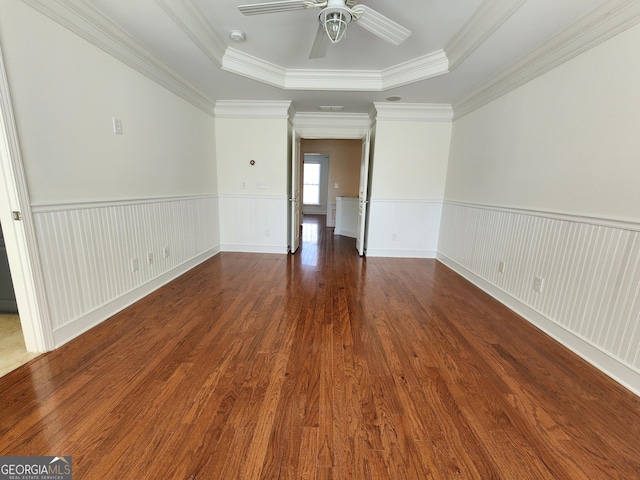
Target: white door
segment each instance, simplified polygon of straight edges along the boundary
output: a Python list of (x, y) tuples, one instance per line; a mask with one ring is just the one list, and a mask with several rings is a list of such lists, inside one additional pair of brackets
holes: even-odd
[(370, 158), (369, 159), (370, 149), (370, 133), (368, 132), (363, 140), (362, 156), (360, 174), (359, 201), (358, 230), (357, 229), (356, 247), (359, 255), (364, 257), (365, 251), (366, 219), (369, 199), (368, 198), (368, 189)]
[(290, 206), (290, 213), (289, 217), (290, 221), (290, 239), (289, 241), (291, 253), (295, 253), (299, 247), (300, 243), (301, 208), (300, 177), (301, 170), (300, 167), (300, 138), (294, 130), (292, 137), (291, 160), (291, 191), (289, 196)]

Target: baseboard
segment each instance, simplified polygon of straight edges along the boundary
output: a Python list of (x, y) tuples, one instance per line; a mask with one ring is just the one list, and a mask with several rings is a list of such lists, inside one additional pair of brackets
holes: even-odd
[(336, 227), (334, 229), (334, 235), (338, 235), (345, 236), (352, 238), (357, 238), (357, 231), (341, 230)]
[(392, 249), (370, 249), (368, 248), (366, 252), (366, 257), (381, 257), (404, 258), (427, 258), (429, 259), (436, 258), (436, 251), (430, 250), (421, 250), (399, 249), (396, 250)]
[(242, 244), (221, 244), (221, 252), (258, 253), (287, 254), (288, 250), (286, 246), (278, 245), (264, 245)]
[(59, 347), (82, 334), (166, 284), (203, 262), (219, 253), (221, 248), (215, 247), (170, 270), (142, 285), (82, 316), (57, 328), (53, 332), (55, 347)]
[(610, 354), (594, 344), (550, 319), (494, 285), (490, 283), (441, 253), (437, 253), (436, 259), (441, 262), (468, 280), (532, 324), (623, 386), (640, 397), (640, 372)]

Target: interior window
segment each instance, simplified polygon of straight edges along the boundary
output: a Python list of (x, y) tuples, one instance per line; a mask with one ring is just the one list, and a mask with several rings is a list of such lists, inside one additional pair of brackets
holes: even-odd
[(320, 205), (320, 186), (321, 164), (317, 162), (304, 162), (303, 183), (303, 203), (307, 205)]

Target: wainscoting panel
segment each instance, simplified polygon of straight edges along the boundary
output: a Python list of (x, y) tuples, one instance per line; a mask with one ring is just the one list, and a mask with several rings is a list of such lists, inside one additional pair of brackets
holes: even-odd
[(372, 198), (369, 205), (369, 226), (367, 244), (367, 256), (377, 257), (435, 258), (437, 250), (442, 206), (442, 201), (416, 200), (379, 199)]
[[(629, 223), (485, 206), (445, 202), (443, 209), (438, 258), (475, 282), (519, 311), (531, 310), (534, 317), (540, 316), (540, 322), (549, 322), (551, 334), (634, 391), (640, 392), (640, 225)], [(610, 358), (604, 362), (594, 358), (594, 348)], [(535, 276), (543, 280), (541, 291), (535, 291)], [(504, 262), (504, 273), (499, 272), (500, 262)]]
[(287, 214), (288, 202), (287, 197), (271, 196), (260, 196), (220, 195), (220, 219), (221, 251), (228, 251), (287, 254)]
[[(208, 196), (151, 200), (34, 206), (33, 213), (56, 345), (64, 343), (166, 282), (219, 251), (218, 208), (217, 198)], [(133, 271), (133, 260), (137, 258), (137, 270)], [(168, 247), (168, 257), (164, 256), (164, 247)], [(149, 252), (153, 257), (150, 264), (148, 259)]]

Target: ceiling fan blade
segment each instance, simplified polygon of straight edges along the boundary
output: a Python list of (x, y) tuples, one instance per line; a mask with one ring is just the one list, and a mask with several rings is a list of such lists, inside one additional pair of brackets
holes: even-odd
[(410, 35), (411, 31), (395, 22), (387, 17), (368, 7), (360, 4), (353, 7), (353, 10), (356, 14), (357, 24), (384, 40), (394, 45), (399, 45), (407, 39)]
[(237, 8), (245, 15), (253, 15), (271, 13), (275, 13), (285, 11), (298, 10), (317, 7), (318, 6), (322, 6), (322, 3), (317, 3), (310, 0), (282, 0), (282, 1), (254, 4), (242, 5)]
[(323, 27), (319, 24), (314, 40), (313, 45), (310, 52), (309, 59), (324, 58), (326, 55), (330, 42), (329, 38), (326, 33)]

